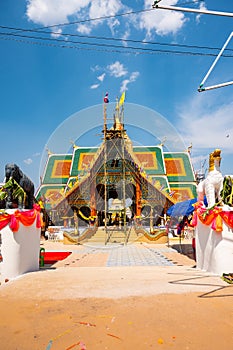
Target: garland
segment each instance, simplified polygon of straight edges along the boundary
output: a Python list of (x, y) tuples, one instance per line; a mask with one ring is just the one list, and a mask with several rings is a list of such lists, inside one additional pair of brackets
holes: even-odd
[(197, 219), (199, 219), (204, 225), (211, 226), (211, 228), (217, 232), (222, 232), (223, 228), (223, 220), (232, 230), (233, 228), (233, 211), (225, 211), (220, 207), (216, 207), (208, 209), (208, 208), (203, 207), (203, 203), (199, 202), (198, 202), (194, 204), (193, 205), (195, 209), (193, 216), (192, 223), (193, 226), (197, 226)]
[(81, 211), (80, 209), (78, 212), (79, 214), (84, 220), (89, 221), (89, 220), (94, 221), (96, 218), (96, 216), (92, 216), (86, 217)]
[(1, 230), (6, 226), (9, 224), (10, 229), (14, 232), (17, 232), (19, 228), (19, 222), (20, 222), (25, 226), (31, 226), (34, 222), (36, 219), (36, 227), (39, 228), (41, 227), (41, 223), (40, 208), (38, 205), (34, 204), (33, 209), (25, 211), (21, 211), (17, 209), (13, 214), (9, 214), (5, 212), (1, 213), (0, 214), (0, 230)]

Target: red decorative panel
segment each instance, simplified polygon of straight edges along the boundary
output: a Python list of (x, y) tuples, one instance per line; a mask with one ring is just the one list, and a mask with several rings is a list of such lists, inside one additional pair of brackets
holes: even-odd
[(51, 177), (53, 178), (55, 177), (64, 178), (69, 177), (71, 164), (71, 160), (56, 160), (55, 159), (54, 164)]
[(48, 189), (45, 194), (46, 200), (52, 205), (56, 203), (56, 202), (62, 198), (61, 190), (57, 189), (51, 190), (53, 189)]
[(172, 196), (172, 198), (173, 198), (179, 202), (187, 200), (191, 198), (193, 198), (193, 194), (191, 189), (187, 187), (188, 188), (180, 188), (178, 189), (174, 188), (173, 190), (172, 186), (171, 188), (172, 192), (174, 189), (174, 193)]
[(167, 174), (169, 176), (185, 176), (186, 174), (185, 168), (184, 166), (183, 159), (179, 158), (173, 158), (171, 159), (165, 159), (165, 162)]
[(155, 152), (135, 152), (135, 154), (143, 167), (143, 168), (148, 169), (148, 168), (157, 169), (157, 165), (156, 154)]
[(93, 159), (95, 155), (95, 153), (84, 153), (80, 154), (80, 155), (78, 167), (78, 170), (84, 170), (90, 167), (90, 164)]

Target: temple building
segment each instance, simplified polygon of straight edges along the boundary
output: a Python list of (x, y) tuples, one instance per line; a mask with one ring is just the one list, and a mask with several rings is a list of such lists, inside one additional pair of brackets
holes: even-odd
[(117, 104), (113, 121), (113, 125), (109, 128), (106, 122), (106, 105), (104, 109), (103, 143), (98, 147), (80, 147), (75, 145), (71, 154), (49, 154), (40, 186), (36, 196), (38, 200), (42, 199), (46, 210), (50, 215), (54, 224), (61, 224), (66, 219), (78, 218), (79, 222), (92, 223), (98, 226), (119, 224), (124, 225), (132, 220), (151, 219), (154, 226), (160, 224), (168, 208), (175, 203), (196, 197), (196, 182), (193, 168), (191, 162), (189, 151), (175, 152), (168, 152), (163, 150), (163, 145), (145, 146), (134, 146), (128, 136), (124, 126), (123, 117)]

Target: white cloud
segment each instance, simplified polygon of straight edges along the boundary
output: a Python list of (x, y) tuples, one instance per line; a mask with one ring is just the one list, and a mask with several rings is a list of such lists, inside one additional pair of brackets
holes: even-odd
[(117, 19), (109, 19), (107, 22), (111, 32), (112, 36), (115, 36), (118, 28), (120, 25), (120, 21)]
[(94, 89), (98, 88), (100, 84), (94, 84), (90, 86), (90, 89)]
[[(103, 82), (105, 77), (106, 73), (104, 73), (100, 75), (96, 78), (102, 83)], [(90, 89), (96, 89), (101, 85), (98, 83), (96, 84), (94, 84), (90, 86)]]
[[(128, 90), (128, 84), (132, 83), (136, 81), (139, 75), (138, 71), (133, 72), (129, 74), (128, 70), (123, 64), (118, 61), (116, 61), (113, 63), (108, 65), (107, 68), (103, 68), (102, 69), (106, 69), (106, 74), (105, 72), (97, 77), (98, 80), (102, 83), (104, 80), (107, 74), (113, 77), (114, 78), (121, 78), (127, 76), (125, 75), (129, 76), (121, 82), (120, 92), (122, 93), (124, 91)], [(94, 72), (101, 69), (101, 67), (97, 66), (98, 67), (91, 67), (91, 70)], [(99, 88), (100, 84), (98, 83), (93, 85), (89, 88), (94, 89)]]
[(62, 33), (62, 29), (60, 28), (56, 28), (58, 29), (53, 29), (53, 33), (50, 35), (54, 38), (59, 38), (60, 37)]
[(106, 73), (104, 73), (99, 76), (97, 78), (99, 81), (103, 82), (105, 77)]
[(105, 19), (102, 17), (115, 16), (120, 10), (123, 11), (124, 7), (120, 0), (96, 0), (94, 1), (90, 1), (90, 6), (88, 10), (87, 17), (89, 19), (96, 19), (96, 20), (89, 21), (88, 23), (84, 24), (78, 24), (77, 29), (77, 31), (83, 34), (90, 34), (90, 33), (93, 29), (94, 28), (106, 22), (111, 31), (112, 35), (114, 34), (115, 28), (119, 26), (120, 24), (119, 20), (115, 18), (109, 18)]
[[(73, 17), (78, 20), (93, 19), (100, 17), (111, 16), (115, 16), (120, 11), (122, 11), (126, 8), (120, 0), (94, 0), (96, 1), (87, 0), (27, 0), (27, 8), (26, 12), (28, 19), (35, 23), (47, 26), (56, 24), (69, 23), (70, 18)], [(90, 34), (93, 28), (105, 22), (104, 17), (103, 19), (90, 21), (86, 23), (81, 23), (77, 24), (77, 31), (83, 34)], [(120, 24), (118, 20), (114, 18), (109, 18), (106, 22), (112, 32), (114, 28)]]
[[(102, 83), (104, 80), (107, 74), (114, 78), (121, 78), (127, 76), (127, 78), (122, 81), (121, 84), (120, 90), (121, 94), (124, 91), (128, 90), (128, 84), (132, 83), (136, 81), (140, 73), (137, 71), (135, 71), (129, 74), (128, 70), (123, 64), (118, 61), (115, 61), (115, 62), (108, 65), (106, 69), (106, 74), (105, 72), (97, 77), (98, 80)], [(101, 67), (97, 66), (99, 67), (91, 67), (91, 70), (94, 72), (98, 70), (101, 70)], [(94, 84), (89, 88), (94, 89), (98, 88), (100, 84)]]
[[(94, 28), (103, 24), (110, 28), (112, 35), (116, 35), (116, 31), (121, 32), (121, 37), (126, 33), (130, 31), (130, 26), (133, 26), (140, 30), (146, 31), (146, 34), (149, 39), (155, 33), (158, 35), (174, 34), (182, 28), (186, 20), (185, 14), (176, 11), (155, 9), (153, 11), (145, 12), (139, 15), (133, 15), (116, 18), (117, 14), (131, 11), (131, 8), (123, 4), (121, 0), (97, 0), (93, 1), (89, 0), (27, 0), (27, 7), (26, 14), (29, 20), (44, 26), (66, 23), (77, 20), (76, 28), (78, 32), (85, 35), (89, 35)], [(163, 0), (163, 5), (176, 5), (179, 0)], [(144, 0), (144, 9), (152, 9), (152, 4), (151, 0)], [(57, 37), (62, 34), (62, 26), (58, 30), (53, 29), (59, 34), (53, 34), (53, 37)], [(206, 6), (201, 3), (200, 8)], [(105, 17), (114, 16), (111, 18), (105, 18)]]
[(82, 34), (87, 35), (91, 33), (92, 27), (90, 27), (90, 25), (83, 24), (79, 24), (77, 27), (77, 31)]
[(123, 64), (118, 61), (115, 62), (107, 66), (107, 68), (109, 72), (110, 75), (115, 77), (118, 78), (126, 75), (128, 72), (124, 66)]
[(101, 70), (102, 68), (100, 66), (96, 65), (93, 67), (91, 67), (91, 71), (95, 72)]
[[(139, 24), (139, 28), (146, 30), (147, 37), (151, 37), (153, 33), (163, 36), (169, 34), (174, 34), (182, 28), (186, 20), (183, 13), (169, 10), (154, 9), (153, 11), (141, 13)], [(162, 5), (176, 5), (179, 0), (164, 0)], [(144, 5), (145, 9), (151, 9), (151, 4), (152, 4), (151, 0), (145, 0)]]
[(134, 72), (130, 75), (129, 79), (127, 79), (123, 80), (121, 85), (120, 92), (122, 92), (128, 90), (128, 84), (133, 82), (136, 81), (137, 77), (138, 79), (139, 73), (140, 72)]
[(123, 36), (122, 37), (122, 44), (125, 46), (129, 45), (127, 44), (127, 40), (130, 36), (131, 31), (130, 30), (128, 25), (127, 24), (127, 29), (125, 31)]
[[(205, 149), (208, 153), (209, 149), (220, 148), (226, 153), (232, 153), (233, 145), (233, 127), (232, 123), (233, 107), (232, 98), (227, 103), (226, 96), (224, 101), (223, 95), (216, 93), (208, 96), (208, 92), (199, 94), (189, 102), (185, 100), (185, 105), (179, 110), (180, 118), (176, 126), (187, 144), (192, 143), (195, 149), (203, 152)], [(223, 100), (222, 102), (220, 99), (221, 95)]]
[(62, 0), (28, 0), (27, 5), (27, 11), (26, 13), (29, 19), (34, 22), (39, 24), (46, 25), (44, 26), (62, 23), (67, 23), (69, 16), (75, 15), (82, 9), (88, 6), (91, 1), (89, 0), (68, 0), (70, 1)]
[[(202, 10), (207, 10), (207, 9), (204, 2), (201, 2), (199, 5), (199, 9)], [(200, 14), (196, 16), (196, 22), (199, 23), (200, 22), (201, 14)]]
[(28, 165), (29, 165), (34, 161), (30, 158), (26, 159), (25, 158), (24, 163), (26, 163)]
[(122, 8), (123, 6), (121, 2), (122, 1), (116, 0), (94, 0), (96, 1), (92, 1), (91, 4), (89, 14), (90, 18), (98, 18), (106, 16), (113, 16), (119, 12)]

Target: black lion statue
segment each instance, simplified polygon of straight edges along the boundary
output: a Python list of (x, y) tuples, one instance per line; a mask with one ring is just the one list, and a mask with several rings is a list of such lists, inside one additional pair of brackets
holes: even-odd
[[(24, 174), (16, 164), (7, 164), (5, 167), (5, 182), (9, 181), (10, 178), (12, 178), (22, 187), (26, 194), (25, 207), (25, 209), (31, 209), (33, 208), (34, 200), (34, 185), (32, 181)], [(8, 195), (6, 201), (6, 208), (12, 208), (19, 207), (21, 206), (18, 200), (15, 201), (12, 197), (12, 191), (8, 189)]]

